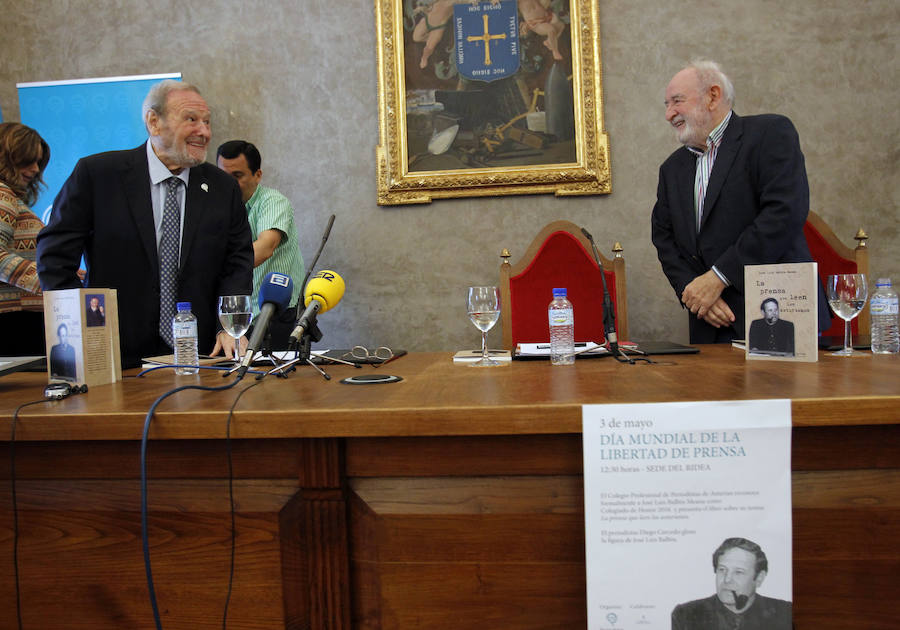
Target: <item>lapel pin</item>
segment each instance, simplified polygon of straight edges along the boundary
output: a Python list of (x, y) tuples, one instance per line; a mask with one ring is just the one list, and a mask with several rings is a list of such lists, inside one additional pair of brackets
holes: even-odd
[(201, 184), (201, 188), (204, 192), (208, 192), (208, 186), (205, 182)]

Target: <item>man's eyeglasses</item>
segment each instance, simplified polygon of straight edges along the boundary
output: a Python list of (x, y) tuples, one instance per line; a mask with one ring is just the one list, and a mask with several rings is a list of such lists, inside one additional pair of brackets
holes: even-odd
[(390, 348), (383, 346), (378, 347), (372, 351), (364, 346), (356, 345), (348, 352), (343, 355), (344, 358), (351, 357), (356, 360), (368, 362), (384, 362), (389, 360), (394, 357), (394, 353)]

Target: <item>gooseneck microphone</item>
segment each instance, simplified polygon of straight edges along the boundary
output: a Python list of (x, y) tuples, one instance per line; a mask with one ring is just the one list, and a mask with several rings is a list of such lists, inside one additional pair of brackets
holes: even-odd
[(603, 291), (603, 321), (604, 331), (609, 347), (610, 352), (614, 355), (618, 355), (618, 345), (615, 324), (616, 315), (614, 306), (608, 289), (604, 270), (593, 237), (583, 226), (581, 230), (585, 237), (590, 241), (594, 257), (600, 271)]
[(237, 373), (237, 379), (242, 378), (249, 368), (255, 353), (259, 348), (264, 339), (273, 316), (283, 309), (289, 306), (293, 288), (293, 283), (290, 277), (284, 274), (270, 272), (265, 278), (260, 288), (258, 301), (260, 309), (259, 314), (254, 321), (254, 328), (248, 346)]
[[(336, 216), (332, 214), (329, 219), (321, 240), (320, 244), (312, 261), (307, 270), (301, 286), (306, 287), (308, 282), (329, 238)], [(299, 299), (296, 305), (295, 316), (299, 322), (301, 315), (302, 305)], [(291, 344), (295, 341), (292, 337)]]
[(343, 280), (335, 271), (323, 270), (315, 275), (306, 286), (304, 293), (304, 304), (306, 308), (298, 318), (295, 327), (290, 336), (292, 344), (298, 343), (305, 332), (309, 330), (314, 325), (317, 312), (324, 312), (335, 306), (343, 297), (345, 290), (345, 284)]
[[(333, 213), (330, 217), (323, 235), (318, 249), (309, 267), (303, 280), (303, 286), (305, 286), (308, 281), (328, 240), (336, 217)], [(298, 314), (299, 312), (299, 303), (298, 305)]]

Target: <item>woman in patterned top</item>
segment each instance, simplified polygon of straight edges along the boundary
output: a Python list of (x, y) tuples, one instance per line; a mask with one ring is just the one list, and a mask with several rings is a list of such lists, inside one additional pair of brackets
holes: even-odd
[(50, 147), (35, 130), (19, 123), (0, 123), (0, 328), (3, 332), (3, 349), (0, 354), (12, 356), (45, 354), (42, 294), (34, 260), (37, 233), (43, 226), (40, 220), (28, 207), (36, 201), (39, 187), (43, 184), (42, 176), (50, 157)]

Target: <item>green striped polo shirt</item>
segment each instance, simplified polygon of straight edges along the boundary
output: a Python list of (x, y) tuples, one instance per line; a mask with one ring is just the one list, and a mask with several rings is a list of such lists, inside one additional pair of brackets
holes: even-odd
[(294, 281), (290, 306), (294, 307), (303, 290), (302, 283), (305, 272), (304, 262), (300, 251), (297, 230), (295, 225), (293, 208), (289, 200), (282, 194), (276, 190), (260, 185), (246, 203), (253, 241), (257, 240), (259, 234), (269, 229), (278, 229), (284, 236), (271, 257), (255, 268), (253, 272), (253, 293), (252, 297), (253, 317), (257, 316), (259, 311), (258, 300), (259, 289), (268, 273), (275, 272), (288, 275)]

